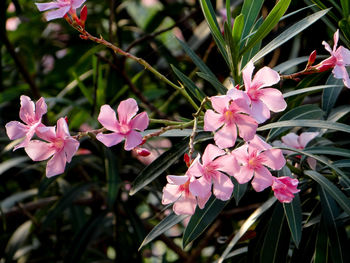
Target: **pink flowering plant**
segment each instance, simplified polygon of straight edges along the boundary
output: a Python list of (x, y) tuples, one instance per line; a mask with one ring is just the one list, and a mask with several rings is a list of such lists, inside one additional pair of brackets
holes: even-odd
[(279, 0), (275, 5), (262, 1), (223, 1), (217, 1), (218, 11), (209, 0), (191, 1), (143, 1), (39, 0), (34, 3), (17, 2), (2, 9), (5, 20), (18, 16), (21, 21), (15, 30), (1, 30), (0, 45), (1, 83), (6, 89), (0, 97), (2, 113), (2, 160), (0, 174), (2, 178), (0, 210), (3, 229), (1, 262), (149, 262), (256, 262), (350, 262), (350, 253), (345, 249), (349, 241), (350, 214), (349, 135), (350, 7), (347, 1), (317, 1), (317, 5), (307, 5), (301, 1)]

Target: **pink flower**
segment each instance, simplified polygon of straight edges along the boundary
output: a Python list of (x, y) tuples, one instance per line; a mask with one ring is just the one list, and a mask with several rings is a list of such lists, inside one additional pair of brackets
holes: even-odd
[(163, 189), (162, 205), (166, 205), (174, 202), (173, 208), (174, 212), (179, 215), (184, 214), (190, 215), (194, 214), (197, 204), (202, 209), (203, 209), (211, 194), (210, 193), (206, 196), (204, 198), (198, 197), (197, 198), (191, 193), (190, 188), (190, 183), (196, 180), (195, 178), (187, 174), (182, 176), (168, 175), (167, 178), (168, 183)]
[[(299, 149), (301, 150), (305, 148), (307, 144), (319, 134), (319, 132), (304, 132), (299, 135), (299, 136), (292, 132), (282, 137), (281, 138), (282, 142), (278, 141), (274, 141), (274, 145), (279, 146), (285, 146), (290, 147), (295, 149)], [(316, 160), (312, 158), (308, 157), (307, 160), (308, 163), (311, 168), (314, 169), (316, 168)], [(291, 154), (295, 152), (284, 150), (283, 153), (287, 154)]]
[(293, 179), (289, 177), (285, 176), (283, 177), (273, 177), (273, 180), (272, 189), (274, 192), (275, 197), (281, 202), (284, 203), (289, 203), (293, 200), (294, 196), (294, 194), (299, 192), (301, 190), (297, 189), (298, 183), (299, 183), (297, 179)]
[(234, 146), (237, 136), (237, 129), (238, 127), (240, 137), (247, 141), (254, 137), (258, 124), (250, 115), (249, 117), (250, 111), (248, 104), (244, 99), (240, 98), (233, 100), (228, 96), (215, 96), (210, 99), (214, 110), (207, 110), (204, 117), (204, 130), (209, 131), (216, 131), (214, 138), (216, 145), (223, 149)]
[(149, 123), (149, 119), (147, 113), (143, 112), (135, 116), (138, 110), (137, 102), (133, 99), (129, 99), (125, 100), (120, 103), (117, 110), (118, 114), (118, 119), (116, 118), (116, 114), (114, 110), (108, 105), (103, 105), (101, 108), (100, 113), (98, 117), (98, 121), (108, 130), (114, 132), (107, 134), (99, 133), (96, 138), (108, 147), (114, 146), (119, 143), (125, 138), (125, 144), (124, 149), (128, 151), (134, 148), (142, 143), (142, 135), (134, 129), (144, 131), (147, 127)]
[(24, 137), (24, 139), (21, 143), (14, 147), (14, 151), (15, 150), (22, 147), (26, 147), (28, 143), (35, 133), (38, 127), (45, 126), (41, 122), (43, 116), (47, 111), (47, 106), (45, 102), (44, 98), (41, 98), (35, 103), (28, 97), (24, 95), (20, 96), (21, 106), (19, 114), (20, 118), (25, 124), (17, 121), (12, 121), (6, 124), (6, 132), (8, 136), (11, 140), (19, 139)]
[(317, 69), (322, 72), (323, 71), (330, 69), (328, 68), (333, 68), (332, 72), (335, 78), (339, 79), (343, 79), (344, 85), (349, 88), (350, 88), (350, 79), (348, 73), (346, 69), (346, 66), (350, 65), (350, 50), (347, 49), (342, 46), (338, 47), (337, 49), (337, 45), (339, 38), (339, 30), (337, 30), (334, 34), (333, 39), (334, 37), (334, 42), (333, 51), (330, 47), (329, 44), (324, 41), (322, 43), (325, 47), (325, 48), (331, 55), (332, 56), (324, 60), (314, 67)]
[[(137, 148), (139, 147), (134, 148), (132, 152), (132, 156), (139, 160), (139, 161), (145, 165), (149, 165), (151, 163), (156, 159), (163, 153), (173, 145), (169, 139), (165, 138), (158, 137), (151, 140), (147, 140), (147, 142), (141, 146), (144, 148)], [(146, 155), (142, 153), (147, 153), (144, 151), (148, 151), (149, 155)]]
[(273, 184), (273, 177), (270, 172), (266, 167), (266, 166), (274, 170), (280, 170), (284, 166), (286, 162), (284, 158), (281, 150), (277, 149), (272, 149), (272, 147), (261, 139), (257, 135), (248, 143), (247, 143), (233, 151), (232, 153), (237, 159), (238, 163), (242, 165), (239, 172), (233, 175), (240, 184), (246, 183), (251, 180), (254, 176), (252, 183), (253, 188), (258, 192), (262, 191)]
[(45, 3), (35, 3), (39, 11), (44, 11), (54, 9), (56, 9), (45, 14), (47, 21), (48, 21), (59, 18), (63, 18), (68, 12), (74, 12), (75, 14), (75, 10), (81, 6), (85, 1), (86, 0), (58, 0), (53, 2)]
[(285, 110), (287, 106), (282, 94), (279, 90), (272, 88), (265, 88), (273, 85), (279, 82), (280, 78), (279, 74), (275, 71), (267, 67), (264, 67), (258, 71), (255, 75), (253, 79), (252, 78), (254, 67), (253, 63), (249, 62), (246, 66), (242, 73), (245, 87), (245, 92), (248, 96), (250, 103), (252, 111), (251, 115), (255, 118), (258, 123), (262, 123), (270, 118), (270, 111), (279, 112)]
[(34, 161), (42, 161), (52, 157), (47, 163), (46, 172), (46, 176), (51, 177), (63, 173), (65, 169), (66, 163), (71, 161), (79, 146), (79, 142), (70, 136), (67, 124), (65, 118), (60, 118), (57, 122), (57, 128), (53, 127), (39, 127), (38, 130), (39, 131), (38, 136), (47, 142), (36, 140), (31, 140), (25, 148), (26, 152), (30, 158)]
[(198, 179), (190, 183), (190, 191), (196, 196), (203, 198), (210, 194), (212, 183), (213, 185), (213, 194), (219, 199), (224, 201), (229, 200), (232, 194), (233, 188), (233, 184), (230, 178), (221, 172), (224, 172), (232, 176), (235, 173), (239, 171), (239, 166), (236, 160), (225, 156), (225, 151), (221, 150), (216, 145), (209, 144), (204, 151), (201, 164), (199, 160), (200, 156), (198, 155), (196, 159), (193, 162), (187, 173), (193, 176), (198, 178)]

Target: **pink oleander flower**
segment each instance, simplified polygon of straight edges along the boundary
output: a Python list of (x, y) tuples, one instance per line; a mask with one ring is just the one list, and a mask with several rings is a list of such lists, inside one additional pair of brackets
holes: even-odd
[(20, 118), (25, 124), (17, 121), (12, 121), (6, 124), (6, 132), (8, 136), (11, 140), (19, 139), (24, 137), (24, 139), (21, 143), (14, 147), (14, 151), (15, 150), (22, 147), (26, 147), (38, 128), (44, 126), (41, 122), (42, 121), (42, 117), (47, 111), (47, 106), (43, 97), (42, 97), (35, 103), (27, 96), (23, 95), (20, 97), (21, 105), (19, 114)]
[(75, 14), (75, 10), (81, 6), (85, 1), (86, 0), (57, 0), (52, 2), (46, 3), (35, 3), (39, 11), (44, 11), (54, 9), (56, 10), (48, 12), (45, 16), (47, 20), (48, 21), (59, 18), (63, 18), (66, 14), (70, 12)]
[(246, 101), (242, 98), (233, 99), (226, 95), (222, 96), (215, 96), (210, 98), (212, 106), (215, 111), (211, 110), (207, 110), (204, 117), (204, 131), (216, 131), (214, 137), (216, 145), (223, 149), (234, 146), (237, 136), (237, 129), (238, 127), (240, 137), (247, 141), (248, 141), (254, 137), (258, 124), (249, 114), (251, 113), (250, 109)]
[(203, 198), (194, 196), (190, 189), (190, 184), (196, 180), (193, 176), (186, 174), (182, 176), (171, 175), (167, 176), (167, 181), (168, 181), (167, 185), (163, 189), (162, 205), (166, 205), (174, 202), (173, 208), (174, 212), (179, 215), (182, 214), (190, 215), (194, 214), (197, 204), (202, 209), (203, 209), (211, 194), (211, 192)]
[(343, 79), (344, 85), (348, 88), (350, 88), (350, 79), (346, 67), (350, 65), (350, 50), (346, 49), (345, 47), (341, 46), (337, 48), (339, 37), (339, 29), (334, 34), (333, 38), (334, 42), (333, 51), (327, 42), (323, 41), (322, 43), (327, 51), (331, 54), (331, 57), (324, 60), (314, 67), (321, 72), (333, 68), (332, 72), (335, 78), (339, 79)]
[(147, 127), (149, 123), (149, 119), (147, 113), (143, 112), (135, 116), (138, 110), (137, 102), (133, 99), (130, 98), (121, 102), (117, 108), (118, 116), (118, 120), (116, 117), (116, 113), (109, 105), (105, 105), (101, 106), (100, 113), (98, 117), (98, 121), (108, 130), (113, 132), (106, 134), (101, 133), (97, 134), (96, 138), (108, 147), (114, 146), (119, 143), (125, 138), (125, 144), (124, 149), (128, 151), (131, 150), (142, 143), (142, 135), (135, 130), (144, 131)]
[(258, 192), (262, 191), (273, 184), (273, 177), (270, 172), (266, 167), (266, 166), (274, 170), (280, 170), (284, 166), (286, 162), (281, 150), (277, 149), (272, 149), (272, 147), (261, 139), (256, 135), (251, 141), (236, 149), (232, 153), (236, 158), (238, 162), (241, 166), (239, 172), (233, 175), (240, 184), (246, 183), (254, 177), (252, 181), (252, 185), (254, 189)]
[(224, 172), (231, 176), (235, 173), (239, 171), (239, 166), (236, 160), (225, 156), (225, 151), (221, 150), (216, 145), (209, 144), (206, 148), (203, 154), (202, 159), (202, 164), (199, 160), (200, 156), (199, 154), (193, 162), (187, 173), (199, 179), (190, 183), (190, 191), (196, 196), (203, 198), (210, 194), (211, 190), (211, 186), (213, 185), (213, 194), (219, 199), (224, 201), (229, 200), (232, 194), (234, 186), (230, 178), (226, 175), (221, 172)]
[(26, 152), (30, 158), (34, 161), (42, 161), (52, 157), (47, 163), (46, 172), (46, 176), (51, 177), (63, 173), (65, 169), (66, 162), (70, 163), (74, 155), (77, 151), (79, 147), (79, 143), (77, 140), (70, 136), (67, 123), (64, 118), (60, 118), (57, 122), (57, 127), (38, 127), (38, 137), (46, 141), (33, 140), (29, 142), (25, 149)]
[[(301, 150), (305, 148), (307, 144), (319, 134), (319, 132), (304, 132), (299, 135), (299, 136), (294, 133), (291, 132), (286, 135), (281, 137), (281, 141), (276, 140), (273, 144), (276, 146), (285, 146)], [(307, 161), (310, 167), (311, 168), (315, 170), (317, 161), (313, 158), (307, 157)], [(295, 152), (284, 150), (283, 149), (283, 153), (287, 154), (291, 154)]]
[[(279, 74), (275, 71), (267, 67), (264, 67), (258, 71), (252, 80), (252, 76), (254, 69), (254, 64), (250, 61), (242, 72), (244, 83), (245, 89), (249, 102), (251, 106), (251, 116), (255, 118), (258, 123), (262, 123), (270, 118), (270, 111), (279, 112), (285, 110), (287, 106), (282, 94), (280, 91), (274, 88), (265, 88), (273, 85), (278, 83), (280, 80)], [(234, 92), (233, 88), (230, 92)]]
[(293, 199), (295, 194), (301, 191), (297, 188), (299, 182), (297, 179), (293, 179), (289, 177), (285, 176), (281, 177), (273, 177), (273, 180), (272, 189), (274, 192), (275, 197), (281, 202), (284, 203), (290, 203)]

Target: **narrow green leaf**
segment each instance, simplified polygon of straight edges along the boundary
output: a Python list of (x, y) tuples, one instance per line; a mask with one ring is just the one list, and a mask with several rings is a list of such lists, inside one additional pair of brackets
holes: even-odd
[(333, 77), (332, 73), (327, 80), (326, 85), (337, 85), (333, 88), (324, 90), (322, 96), (322, 108), (326, 114), (327, 117), (334, 106), (339, 95), (342, 90), (343, 86), (343, 82), (342, 79), (337, 79)]
[(211, 83), (214, 88), (215, 88), (218, 93), (222, 94), (226, 94), (227, 90), (226, 87), (215, 78), (214, 78), (210, 75), (204, 73), (198, 72), (197, 71), (197, 75), (202, 78), (206, 80), (210, 83)]
[(332, 155), (344, 157), (350, 158), (350, 150), (334, 147), (311, 147), (309, 148), (305, 148), (304, 151), (313, 154)]
[(350, 106), (346, 105), (341, 106), (336, 108), (333, 108), (331, 112), (329, 113), (328, 118), (327, 120), (329, 121), (336, 122), (346, 115), (350, 112)]
[[(138, 177), (134, 180), (132, 189), (131, 189), (129, 195), (133, 195), (150, 183), (158, 177), (184, 154), (188, 148), (188, 136), (181, 141), (172, 147), (172, 148), (165, 152), (143, 170)], [(195, 143), (207, 140), (212, 138), (211, 133), (205, 132), (201, 132), (196, 135)]]
[(349, 216), (350, 214), (350, 199), (346, 196), (330, 181), (322, 175), (316, 172), (317, 171), (308, 170), (303, 172), (310, 177), (315, 181), (329, 193), (334, 199), (344, 210)]
[(239, 45), (241, 38), (244, 27), (244, 16), (243, 14), (239, 14), (235, 19), (232, 32), (232, 37), (234, 42), (237, 47), (237, 51), (238, 51)]
[(148, 244), (156, 238), (168, 230), (175, 225), (179, 223), (189, 216), (187, 215), (176, 215), (173, 211), (172, 213), (163, 219), (160, 223), (155, 226), (145, 238), (139, 248), (140, 249)]
[(29, 160), (29, 158), (27, 157), (17, 157), (9, 160), (3, 161), (0, 165), (0, 175), (7, 171), (8, 170), (14, 167), (18, 166), (23, 163)]
[(350, 14), (350, 4), (348, 0), (340, 0), (342, 9), (343, 11), (343, 17), (347, 18)]
[(233, 181), (234, 185), (233, 195), (235, 200), (236, 205), (238, 206), (239, 202), (244, 195), (247, 189), (248, 183), (243, 184), (239, 184), (237, 180), (233, 177), (231, 177), (232, 181)]
[[(254, 55), (258, 53), (261, 47), (262, 41), (259, 41), (258, 43), (247, 52), (243, 55), (241, 62), (241, 68), (242, 70), (245, 66), (251, 59)], [(253, 35), (258, 28), (260, 27), (263, 22), (263, 17), (260, 17), (254, 25), (252, 29), (251, 35)], [(249, 34), (249, 36), (248, 39), (250, 36)]]
[(38, 193), (38, 189), (34, 188), (36, 189), (31, 189), (17, 193), (15, 193), (10, 196), (9, 196), (0, 202), (0, 206), (1, 210), (5, 213), (16, 205), (17, 205), (18, 202), (21, 202), (26, 199), (34, 197)]
[[(323, 10), (313, 14), (299, 21), (284, 31), (278, 36), (259, 51), (259, 52), (250, 60), (254, 62), (265, 56), (267, 54), (274, 50), (281, 45), (299, 33), (324, 16), (329, 10), (328, 8), (327, 10)], [(254, 35), (255, 36), (258, 32)]]
[(283, 205), (288, 224), (291, 234), (293, 240), (297, 248), (298, 248), (301, 239), (302, 233), (302, 215), (301, 204), (299, 196), (299, 194), (296, 194), (292, 202), (290, 203), (284, 203)]
[(330, 250), (333, 262), (340, 262), (338, 263), (346, 262), (344, 257), (345, 253), (344, 249), (342, 245), (342, 242), (337, 224), (335, 219), (340, 215), (339, 210), (334, 200), (325, 189), (321, 185), (319, 192), (321, 199), (322, 211), (324, 219), (324, 224), (325, 222), (330, 244)]
[(260, 12), (264, 0), (244, 0), (241, 13), (244, 17), (244, 27), (243, 27), (241, 39), (244, 39), (251, 31), (252, 33), (252, 28)]
[(104, 153), (105, 157), (104, 159), (105, 169), (107, 180), (107, 187), (108, 191), (107, 196), (107, 204), (110, 209), (112, 208), (115, 201), (117, 197), (122, 181), (118, 173), (117, 161), (116, 157), (112, 152), (111, 150), (105, 147), (104, 148)]
[(226, 248), (223, 253), (220, 257), (218, 261), (218, 263), (222, 263), (227, 257), (230, 252), (239, 240), (246, 232), (257, 220), (260, 216), (264, 213), (274, 204), (277, 199), (274, 197), (272, 197), (269, 199), (262, 205), (254, 211), (244, 223), (241, 227), (240, 229), (235, 235)]
[(304, 57), (299, 57), (288, 60), (274, 67), (273, 70), (274, 70), (280, 73), (283, 73), (296, 66), (300, 64), (308, 61), (309, 57), (307, 56), (302, 56)]
[(205, 230), (216, 218), (221, 212), (229, 201), (222, 201), (217, 199), (213, 195), (208, 201), (203, 209), (197, 207), (195, 212), (192, 216), (184, 232), (183, 236), (183, 240), (182, 244), (184, 248), (191, 242), (200, 236)]
[(230, 0), (226, 0), (226, 15), (228, 23), (231, 24), (232, 17), (231, 10), (231, 2)]
[(270, 31), (274, 28), (286, 11), (291, 1), (292, 0), (280, 0), (271, 11), (257, 31), (248, 41), (245, 47), (241, 50), (240, 54), (242, 55), (248, 51), (253, 47), (260, 41), (267, 36)]
[[(283, 115), (278, 121), (294, 120), (301, 119), (322, 119), (323, 115), (323, 112), (318, 106), (310, 104), (308, 105), (303, 105), (292, 109)], [(284, 127), (282, 128), (275, 128), (270, 131), (266, 139), (267, 141), (272, 140), (282, 133), (288, 130), (289, 128)]]
[(314, 91), (324, 90), (329, 89), (331, 90), (336, 89), (341, 90), (343, 86), (337, 85), (319, 85), (321, 86), (317, 86), (305, 88), (294, 90), (283, 94), (283, 97), (286, 98), (293, 96), (294, 96), (305, 93), (311, 93)]
[(225, 47), (228, 57), (228, 58), (230, 69), (233, 75), (235, 74), (237, 62), (238, 54), (238, 47), (234, 41), (232, 36), (232, 32), (231, 27), (228, 23), (227, 20), (224, 24), (224, 33)]
[(88, 89), (80, 79), (76, 73), (76, 72), (73, 71), (72, 73), (74, 78), (77, 82), (78, 86), (80, 90), (84, 96), (92, 106), (93, 103), (92, 95), (91, 93)]
[(325, 225), (324, 219), (321, 219), (319, 226), (318, 232), (317, 234), (315, 251), (314, 258), (314, 263), (328, 263), (329, 261), (329, 254), (328, 247), (329, 240)]
[(63, 211), (70, 206), (75, 199), (82, 193), (90, 188), (94, 183), (90, 182), (88, 183), (83, 183), (75, 186), (66, 192), (64, 196), (60, 199), (58, 201), (54, 207), (49, 211), (42, 225), (43, 229), (49, 225), (53, 222), (54, 222), (57, 217), (60, 216)]
[(285, 216), (282, 205), (281, 203), (277, 203), (273, 212), (265, 237), (260, 253), (261, 262), (277, 263), (282, 262), (286, 262), (287, 253), (288, 253), (290, 235), (289, 234)]

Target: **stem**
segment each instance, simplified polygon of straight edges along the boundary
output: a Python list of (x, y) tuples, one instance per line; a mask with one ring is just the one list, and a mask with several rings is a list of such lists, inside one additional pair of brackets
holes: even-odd
[(147, 141), (149, 139), (153, 137), (155, 137), (159, 136), (167, 131), (174, 129), (183, 129), (187, 127), (192, 125), (194, 122), (195, 121), (191, 121), (189, 122), (177, 125), (172, 125), (164, 127), (163, 126), (160, 130), (153, 133), (147, 135), (143, 137), (143, 141)]
[(169, 125), (184, 125), (188, 123), (188, 122), (171, 121), (170, 120), (160, 119), (149, 119), (150, 123), (160, 124)]

